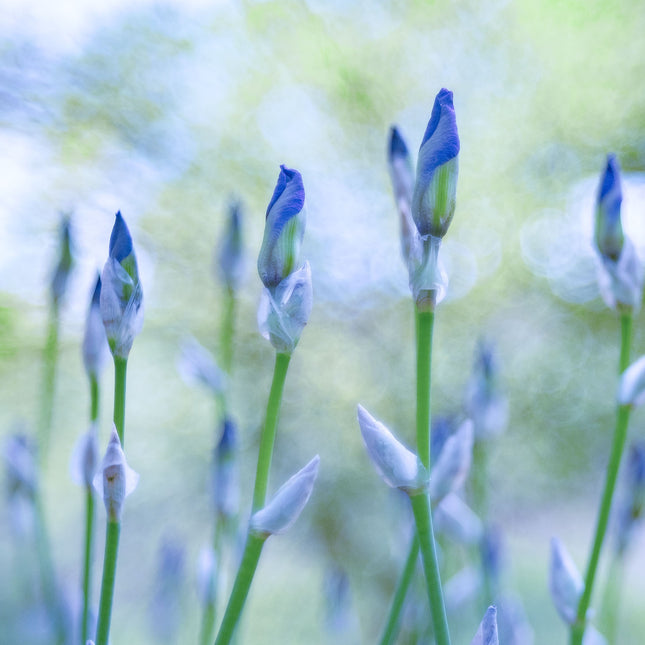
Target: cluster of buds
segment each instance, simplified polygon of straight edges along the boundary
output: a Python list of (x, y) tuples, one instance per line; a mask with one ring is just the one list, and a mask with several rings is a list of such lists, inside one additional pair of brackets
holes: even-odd
[(619, 165), (614, 155), (610, 154), (607, 158), (605, 169), (602, 174), (596, 202), (594, 240), (599, 258), (598, 281), (601, 294), (608, 307), (623, 312), (639, 311), (643, 290), (643, 266), (637, 255), (633, 244), (623, 231), (621, 217), (622, 192)]
[(305, 193), (300, 173), (283, 165), (272, 197), (267, 209), (264, 236), (258, 259), (258, 272), (264, 286), (258, 310), (258, 323), (261, 334), (270, 341), (278, 353), (291, 354), (298, 343), (301, 333), (308, 321), (313, 302), (311, 274), (308, 262), (300, 265), (300, 251), (305, 225), (304, 207)]
[(408, 269), (411, 289), (419, 311), (430, 310), (445, 296), (447, 277), (439, 260), (439, 250), (442, 239), (446, 233), (454, 215), (458, 172), (458, 157), (460, 145), (453, 102), (452, 92), (443, 88), (436, 96), (432, 112), (419, 151), (415, 178), (413, 178), (412, 165), (407, 147), (400, 133), (394, 126), (391, 130), (389, 152), (389, 167), (397, 206), (400, 215), (402, 253)]

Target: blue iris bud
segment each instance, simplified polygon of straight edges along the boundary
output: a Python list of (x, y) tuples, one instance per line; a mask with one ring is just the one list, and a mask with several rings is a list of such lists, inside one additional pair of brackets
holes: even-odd
[(227, 288), (231, 291), (235, 291), (238, 287), (242, 279), (244, 271), (243, 248), (242, 229), (241, 225), (242, 215), (242, 204), (238, 201), (232, 201), (229, 206), (228, 218), (224, 235), (219, 251), (217, 259), (218, 270)]
[(102, 318), (100, 308), (101, 279), (99, 274), (96, 281), (86, 319), (82, 348), (82, 355), (83, 361), (87, 375), (91, 378), (97, 379), (102, 368), (106, 357), (108, 348), (105, 329)]
[(458, 170), (458, 156), (460, 145), (453, 102), (453, 93), (446, 89), (442, 89), (436, 96), (431, 116), (419, 150), (416, 180), (412, 202), (412, 216), (419, 232), (422, 237), (430, 235), (441, 239), (445, 234), (454, 215)]
[(100, 308), (110, 349), (115, 357), (124, 358), (128, 357), (134, 338), (141, 330), (143, 323), (143, 295), (139, 279), (137, 264), (131, 235), (121, 213), (117, 212), (114, 226), (111, 234), (109, 246), (109, 257), (102, 272), (102, 286), (100, 296)]
[(631, 542), (637, 525), (642, 522), (645, 515), (645, 442), (633, 443), (626, 462), (623, 478), (623, 491), (616, 511), (618, 540), (617, 549), (620, 554), (624, 554)]
[(57, 264), (54, 270), (51, 281), (51, 294), (53, 305), (57, 308), (65, 294), (73, 264), (71, 230), (70, 220), (69, 216), (63, 216), (60, 226), (60, 239)]
[(227, 520), (236, 516), (239, 510), (239, 482), (237, 462), (237, 431), (235, 423), (231, 418), (226, 417), (223, 423), (222, 433), (214, 452), (213, 493), (214, 504), (217, 512), (222, 519)]
[(615, 156), (611, 153), (607, 158), (606, 166), (602, 176), (597, 198), (595, 218), (595, 225), (594, 240), (599, 253), (604, 258), (617, 261), (621, 254), (624, 242), (624, 237), (621, 220), (621, 211), (622, 195), (619, 166)]
[(263, 284), (270, 289), (276, 286), (298, 266), (300, 247), (304, 233), (305, 221), (303, 210), (305, 194), (302, 178), (299, 172), (282, 165), (275, 189), (267, 209), (264, 236), (258, 259), (258, 271)]

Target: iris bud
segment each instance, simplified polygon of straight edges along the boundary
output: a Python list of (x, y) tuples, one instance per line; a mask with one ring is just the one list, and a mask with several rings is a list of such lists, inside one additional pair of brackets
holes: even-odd
[(213, 394), (220, 394), (224, 392), (226, 388), (226, 376), (222, 370), (218, 367), (212, 354), (195, 339), (190, 337), (184, 341), (179, 359), (177, 365), (178, 370), (183, 380), (189, 385), (199, 384), (206, 386)]
[(618, 552), (622, 554), (626, 551), (633, 536), (634, 530), (637, 524), (642, 521), (645, 515), (645, 443), (641, 442), (632, 444), (625, 466), (623, 481), (623, 492), (617, 507), (617, 522)]
[(421, 237), (430, 236), (441, 238), (445, 235), (452, 219), (455, 208), (457, 179), (458, 175), (458, 156), (460, 145), (453, 102), (453, 93), (444, 88), (436, 96), (432, 112), (419, 151), (416, 178), (412, 202), (412, 216)]
[(127, 359), (135, 337), (141, 330), (143, 323), (143, 297), (131, 235), (121, 213), (117, 212), (114, 226), (111, 234), (109, 246), (109, 257), (102, 272), (102, 286), (100, 294), (100, 308), (110, 349), (114, 357)]
[(475, 512), (466, 504), (460, 496), (455, 493), (448, 493), (436, 507), (434, 519), (437, 531), (445, 534), (451, 539), (463, 544), (475, 544), (480, 542), (484, 531), (482, 522)]
[(497, 611), (495, 606), (490, 606), (487, 610), (484, 617), (481, 622), (477, 632), (474, 638), (471, 642), (471, 645), (499, 645), (497, 622)]
[(237, 450), (237, 433), (235, 423), (228, 416), (224, 421), (221, 437), (215, 449), (213, 481), (213, 498), (216, 511), (223, 518), (230, 518), (235, 516), (239, 509), (239, 487), (236, 454)]
[(645, 354), (631, 364), (622, 374), (620, 379), (617, 398), (620, 405), (628, 405), (636, 407), (645, 402)]
[(99, 274), (96, 281), (92, 297), (86, 318), (84, 334), (82, 346), (82, 356), (85, 369), (89, 378), (97, 379), (102, 368), (105, 362), (108, 347), (105, 329), (102, 318), (100, 307), (101, 279)]
[(298, 518), (310, 498), (318, 471), (320, 458), (317, 454), (308, 464), (289, 479), (277, 492), (264, 508), (254, 513), (250, 521), (250, 528), (256, 535), (266, 537), (286, 532)]
[(263, 284), (269, 289), (274, 288), (298, 266), (300, 249), (305, 227), (305, 218), (303, 210), (305, 198), (305, 193), (301, 175), (297, 170), (289, 169), (282, 165), (275, 189), (267, 209), (264, 236), (258, 259), (258, 271)]
[(597, 198), (596, 209), (594, 239), (597, 249), (602, 257), (617, 262), (623, 248), (624, 238), (621, 220), (621, 210), (622, 194), (619, 167), (615, 156), (611, 153), (607, 158), (606, 166), (602, 176)]
[(80, 436), (75, 445), (70, 462), (70, 468), (72, 480), (78, 485), (91, 488), (95, 476), (99, 458), (98, 451), (98, 430), (96, 424), (94, 423), (90, 426), (89, 430)]
[(229, 206), (226, 230), (219, 251), (217, 261), (219, 272), (224, 283), (230, 291), (236, 291), (242, 279), (244, 270), (243, 247), (241, 224), (242, 214), (242, 204), (238, 201), (232, 201)]
[(67, 289), (67, 286), (73, 263), (70, 220), (69, 216), (63, 216), (60, 226), (60, 241), (57, 265), (54, 270), (51, 281), (51, 294), (53, 305), (58, 308)]
[(470, 470), (472, 458), (474, 434), (472, 421), (466, 420), (460, 426), (456, 432), (447, 439), (431, 471), (429, 489), (430, 497), (433, 502), (439, 501), (448, 494), (459, 489), (463, 484)]
[(567, 624), (573, 625), (576, 621), (578, 603), (584, 588), (583, 580), (574, 562), (565, 547), (558, 538), (552, 537), (551, 542), (551, 554), (549, 576), (549, 587), (556, 610)]

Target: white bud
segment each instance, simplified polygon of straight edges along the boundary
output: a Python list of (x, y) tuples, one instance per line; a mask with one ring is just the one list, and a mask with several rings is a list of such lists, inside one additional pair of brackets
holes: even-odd
[(497, 611), (495, 606), (490, 606), (487, 610), (475, 636), (470, 645), (499, 645), (498, 631), (497, 626)]
[(196, 339), (189, 337), (184, 341), (179, 359), (177, 364), (177, 368), (183, 380), (189, 385), (199, 384), (204, 385), (208, 388), (215, 394), (219, 394), (224, 392), (226, 387), (226, 376), (217, 365), (215, 360), (210, 352), (201, 345)]
[(429, 491), (431, 500), (436, 503), (451, 492), (458, 490), (463, 484), (470, 470), (472, 459), (474, 436), (474, 426), (472, 421), (467, 418), (460, 426), (456, 432), (447, 439), (436, 463), (431, 469)]
[(441, 238), (428, 235), (419, 239), (419, 245), (420, 251), (418, 256), (411, 255), (408, 265), (410, 287), (417, 307), (421, 310), (433, 310), (434, 306), (442, 301), (446, 294), (448, 283), (448, 276), (440, 259), (439, 254), (441, 243)]
[(199, 553), (197, 569), (197, 581), (198, 595), (201, 601), (204, 606), (211, 604), (215, 601), (216, 587), (215, 581), (217, 574), (217, 560), (216, 555), (212, 548), (208, 547), (203, 547)]
[(89, 377), (97, 378), (104, 364), (108, 354), (108, 346), (105, 328), (103, 322), (100, 307), (101, 280), (99, 275), (96, 282), (86, 320), (82, 348), (82, 356), (85, 369)]
[(443, 533), (459, 543), (466, 544), (477, 544), (483, 536), (483, 525), (480, 519), (470, 507), (455, 493), (449, 493), (437, 506), (434, 513), (434, 522), (437, 531)]
[(360, 404), (358, 410), (358, 419), (362, 437), (370, 458), (378, 473), (389, 486), (403, 490), (409, 494), (417, 494), (425, 490), (427, 486), (427, 472), (416, 455), (409, 450), (395, 438), (385, 425), (373, 418)]
[(584, 589), (583, 580), (576, 566), (562, 542), (554, 536), (551, 540), (551, 554), (549, 574), (549, 588), (556, 610), (567, 624), (572, 625), (576, 622), (577, 612), (579, 601)]
[(598, 283), (601, 295), (608, 307), (619, 310), (627, 309), (637, 313), (640, 308), (643, 291), (643, 281), (644, 277), (643, 266), (637, 255), (633, 244), (629, 238), (625, 237), (621, 253), (616, 261), (609, 258), (599, 258), (598, 269)]
[(265, 507), (257, 512), (250, 519), (250, 529), (257, 534), (268, 536), (274, 534), (281, 534), (288, 530), (297, 519), (310, 498), (318, 471), (320, 458), (317, 454), (307, 465), (288, 480), (277, 492)]
[(645, 400), (645, 354), (628, 367), (623, 373), (620, 380), (618, 392), (618, 403), (621, 405), (630, 405), (635, 407), (641, 405)]
[(94, 489), (103, 498), (109, 522), (120, 522), (124, 499), (135, 490), (140, 476), (128, 466), (116, 428), (114, 425), (104, 457), (94, 478)]
[(98, 437), (97, 438), (98, 429), (94, 422), (87, 432), (83, 433), (78, 439), (73, 450), (70, 462), (70, 474), (73, 482), (80, 486), (91, 487), (95, 476), (99, 458)]

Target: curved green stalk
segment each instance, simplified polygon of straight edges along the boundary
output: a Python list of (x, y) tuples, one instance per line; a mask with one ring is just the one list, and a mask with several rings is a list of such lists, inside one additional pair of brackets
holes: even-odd
[(290, 360), (291, 354), (277, 353), (276, 358), (272, 383), (267, 405), (266, 418), (261, 436), (252, 506), (252, 512), (262, 509), (265, 503), (270, 469), (278, 419), (286, 376)]
[(125, 403), (126, 393), (127, 358), (121, 358), (114, 356), (115, 376), (114, 399), (114, 409), (113, 420), (117, 430), (122, 447), (124, 448)]
[(266, 537), (249, 533), (241, 561), (223, 619), (215, 641), (215, 645), (228, 645), (232, 638), (247, 597), (259, 560)]
[(437, 645), (450, 645), (450, 637), (440, 577), (432, 524), (430, 505), (427, 493), (412, 495), (410, 499), (415, 519), (425, 574), (435, 637)]
[[(584, 589), (579, 602), (576, 617), (576, 621), (571, 628), (571, 645), (582, 645), (586, 624), (586, 617), (590, 605), (594, 581), (609, 520), (614, 491), (627, 435), (631, 406), (625, 405), (618, 405), (616, 423), (603, 491), (600, 504), (594, 538), (584, 580)], [(632, 314), (621, 314), (621, 344), (619, 366), (619, 372), (621, 375), (629, 365), (632, 328)]]
[(416, 531), (410, 545), (407, 558), (402, 572), (398, 580), (392, 600), (386, 623), (384, 627), (379, 641), (379, 645), (389, 645), (394, 642), (400, 626), (400, 616), (407, 592), (411, 583), (412, 578), (415, 571), (419, 552), (419, 543)]
[(108, 521), (106, 524), (106, 532), (103, 573), (100, 597), (96, 638), (95, 645), (108, 645), (116, 572), (120, 531), (121, 526), (119, 522), (114, 522)]

